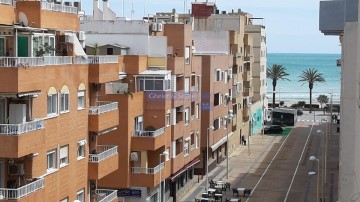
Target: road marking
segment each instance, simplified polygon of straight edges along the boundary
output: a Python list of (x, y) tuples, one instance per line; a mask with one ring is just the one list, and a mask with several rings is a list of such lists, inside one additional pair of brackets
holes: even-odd
[(245, 202), (248, 202), (255, 191), (257, 187), (260, 183), (262, 179), (266, 173), (276, 157), (280, 151), (287, 140), (288, 137), (290, 137), (291, 133), (293, 129), (294, 128), (292, 128), (289, 134), (288, 134), (283, 142), (270, 162), (269, 164), (262, 175), (257, 183), (254, 187), (249, 196)]
[(307, 139), (304, 146), (300, 157), (296, 168), (292, 179), (288, 190), (286, 196), (284, 200), (284, 202), (286, 202), (291, 189), (293, 183), (299, 167), (302, 157), (305, 151), (305, 149), (307, 145), (309, 139), (314, 125), (314, 123), (313, 123), (308, 135)]

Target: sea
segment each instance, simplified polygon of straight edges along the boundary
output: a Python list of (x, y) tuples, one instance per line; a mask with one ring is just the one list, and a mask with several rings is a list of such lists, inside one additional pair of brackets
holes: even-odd
[[(340, 54), (325, 54), (303, 53), (268, 53), (268, 68), (274, 64), (283, 65), (286, 69), (289, 76), (286, 77), (291, 81), (283, 80), (278, 80), (276, 88), (276, 103), (280, 100), (285, 102), (285, 105), (298, 102), (299, 101), (305, 101), (309, 104), (309, 92), (308, 83), (303, 83), (299, 82), (299, 77), (303, 71), (309, 68), (314, 68), (318, 70), (318, 72), (322, 74), (326, 81), (325, 83), (315, 83), (313, 90), (313, 98), (312, 96), (313, 103), (317, 103), (316, 98), (320, 95), (326, 95), (330, 100), (332, 92), (333, 103), (340, 103), (340, 88), (341, 68), (336, 65), (336, 60), (341, 58)], [(269, 102), (272, 102), (272, 80), (267, 78), (267, 94)]]

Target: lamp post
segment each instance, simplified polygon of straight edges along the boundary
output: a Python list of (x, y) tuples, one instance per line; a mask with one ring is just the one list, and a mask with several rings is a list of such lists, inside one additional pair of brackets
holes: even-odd
[[(328, 137), (329, 137), (328, 135), (332, 133), (332, 121), (330, 121), (329, 129), (329, 133), (326, 133), (326, 138), (325, 142), (326, 140), (325, 149), (325, 184), (327, 181), (326, 171), (327, 167), (327, 158), (328, 142)], [(330, 88), (330, 96), (331, 94), (330, 101), (330, 108), (331, 106), (330, 113), (330, 120), (332, 120), (333, 110), (333, 90), (334, 89)]]
[(165, 168), (165, 163), (167, 156), (168, 158), (169, 153), (166, 150), (158, 156), (160, 157), (159, 159), (160, 163), (159, 165), (160, 173), (160, 182), (159, 189), (160, 187), (159, 191), (160, 195), (159, 193), (160, 200), (159, 200), (160, 202), (164, 200), (163, 199), (165, 200), (165, 193), (163, 193), (162, 188), (162, 173), (161, 162), (161, 156), (165, 156), (164, 165)]
[[(228, 125), (227, 127), (227, 140), (226, 149), (227, 165), (226, 175), (226, 179), (229, 179), (229, 150), (228, 148), (229, 146), (228, 141), (229, 143), (228, 135), (229, 137), (228, 129)], [(229, 118), (231, 121), (234, 115), (230, 114), (229, 117)]]
[(250, 137), (252, 130), (252, 119), (251, 114), (252, 116), (251, 112), (252, 114), (251, 109), (251, 104), (249, 104), (249, 112), (250, 110), (249, 117), (249, 127), (248, 140), (248, 144), (247, 142), (248, 146), (248, 154), (250, 157)]
[[(324, 165), (326, 164), (325, 160), (326, 156), (325, 145), (326, 141), (325, 140), (326, 136), (325, 138), (325, 132), (324, 132), (321, 130), (317, 130), (317, 134), (322, 135), (323, 148), (323, 152), (322, 169), (322, 177), (321, 175), (322, 179), (321, 181), (322, 183), (321, 187), (322, 193), (322, 198), (324, 198), (324, 177), (326, 174), (326, 170), (324, 169), (325, 167)], [(321, 122), (323, 121), (322, 119)]]
[[(320, 173), (319, 164), (319, 159), (314, 156), (310, 156), (309, 159), (311, 161), (317, 161), (318, 168), (317, 173), (318, 171), (317, 178), (317, 202), (319, 202), (319, 171)], [(311, 175), (315, 175), (316, 173), (315, 171), (311, 171), (307, 174)]]
[(214, 130), (214, 127), (213, 126), (209, 126), (211, 127), (207, 128), (207, 133), (206, 140), (207, 144), (206, 151), (206, 179), (207, 177), (206, 184), (206, 191), (208, 191), (209, 182), (208, 171), (208, 158), (209, 144), (209, 140), (208, 142), (209, 136), (208, 138), (209, 134), (209, 130), (211, 130), (209, 129)]

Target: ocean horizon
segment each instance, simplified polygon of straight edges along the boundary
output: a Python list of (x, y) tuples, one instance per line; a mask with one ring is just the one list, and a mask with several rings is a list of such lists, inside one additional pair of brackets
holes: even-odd
[[(287, 103), (295, 103), (299, 101), (305, 101), (309, 104), (309, 90), (307, 82), (305, 84), (298, 82), (300, 76), (303, 70), (310, 68), (316, 68), (320, 74), (321, 72), (326, 81), (325, 83), (315, 83), (313, 90), (313, 95), (312, 99), (313, 103), (317, 103), (316, 98), (320, 95), (326, 95), (331, 99), (331, 90), (333, 95), (333, 103), (340, 103), (340, 73), (341, 68), (336, 66), (336, 60), (341, 58), (341, 54), (321, 53), (268, 53), (267, 62), (268, 68), (274, 64), (282, 65), (287, 68), (288, 78), (291, 81), (283, 80), (278, 80), (276, 88), (276, 102), (280, 100), (285, 102), (285, 106)], [(269, 102), (272, 102), (272, 81), (267, 78), (267, 94)]]

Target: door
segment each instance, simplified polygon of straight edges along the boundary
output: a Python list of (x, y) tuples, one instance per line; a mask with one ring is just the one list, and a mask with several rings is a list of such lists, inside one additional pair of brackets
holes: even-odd
[(6, 104), (5, 99), (0, 99), (0, 124), (5, 124), (6, 122)]
[(5, 162), (2, 160), (0, 160), (0, 188), (3, 188), (4, 187), (5, 179)]
[(0, 56), (6, 56), (6, 52), (5, 49), (6, 51), (5, 42), (5, 38), (1, 38), (0, 36)]
[(29, 56), (28, 51), (28, 37), (26, 36), (18, 36), (18, 57), (27, 57)]

